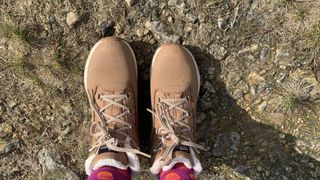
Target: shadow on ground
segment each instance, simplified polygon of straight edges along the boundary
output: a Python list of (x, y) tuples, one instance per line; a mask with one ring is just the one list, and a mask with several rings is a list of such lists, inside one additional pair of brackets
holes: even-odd
[(146, 109), (151, 107), (150, 94), (150, 82), (149, 84), (150, 76), (150, 69), (152, 56), (155, 51), (157, 47), (148, 43), (139, 41), (134, 42), (130, 43), (135, 53), (138, 62), (138, 73), (139, 71), (138, 78), (138, 110), (139, 122), (138, 127), (139, 125), (140, 142), (140, 146), (143, 151), (148, 152), (149, 150), (149, 138), (151, 134), (151, 127), (152, 123), (151, 118), (151, 114)]
[[(195, 46), (186, 46), (194, 55), (197, 61), (199, 68), (202, 82), (200, 95), (200, 99), (203, 99), (205, 94), (208, 95), (203, 82), (208, 81), (214, 86), (214, 92), (210, 94), (213, 105), (209, 108), (204, 106), (198, 101), (198, 110), (207, 114), (206, 119), (196, 126), (198, 126), (198, 140), (206, 143), (210, 150), (201, 154), (204, 170), (204, 174), (210, 174), (209, 178), (219, 173), (218, 170), (212, 170), (213, 165), (216, 167), (225, 165), (231, 167), (236, 175), (240, 177), (245, 176), (250, 177), (254, 179), (259, 178), (277, 179), (286, 177), (290, 178), (301, 179), (315, 177), (316, 169), (320, 166), (320, 162), (306, 155), (300, 153), (295, 150), (295, 144), (296, 138), (289, 134), (285, 134), (271, 126), (259, 123), (253, 120), (246, 111), (237, 105), (235, 100), (229, 95), (225, 85), (220, 77), (222, 67), (221, 62), (214, 59), (213, 56), (200, 48)], [(139, 126), (141, 146), (144, 151), (148, 151), (148, 143), (150, 135), (151, 116), (145, 109), (150, 107), (149, 69), (156, 46), (143, 42), (137, 41), (131, 43), (136, 54), (139, 66)], [(230, 138), (238, 139), (239, 144), (230, 144)], [(214, 75), (208, 73), (208, 67), (215, 67)], [(209, 117), (209, 111), (215, 113), (214, 117)]]
[[(319, 167), (320, 162), (306, 155), (298, 153), (295, 149), (295, 144), (296, 138), (289, 134), (285, 134), (271, 126), (259, 123), (251, 118), (247, 112), (237, 105), (235, 100), (229, 95), (226, 86), (219, 78), (221, 73), (222, 68), (229, 68), (222, 66), (221, 61), (214, 60), (213, 56), (207, 53), (198, 47), (190, 46), (189, 48), (194, 55), (200, 68), (200, 72), (203, 80), (208, 80), (208, 67), (214, 67), (215, 69), (213, 76), (217, 78), (210, 81), (215, 90), (213, 97), (214, 103), (211, 109), (206, 109), (214, 111), (216, 122), (214, 126), (210, 125), (211, 119), (207, 119), (198, 126), (206, 127), (204, 132), (198, 131), (206, 137), (202, 137), (211, 141), (206, 143), (210, 146), (212, 151), (203, 154), (202, 159), (213, 158), (212, 164), (208, 164), (204, 163), (205, 170), (211, 166), (224, 164), (232, 167), (235, 172), (253, 178), (267, 177), (276, 179), (283, 175), (294, 178), (298, 178), (314, 177), (315, 167)], [(239, 133), (240, 142), (237, 148), (230, 151), (230, 147), (220, 143), (218, 147), (216, 143), (211, 140), (215, 140), (223, 134), (232, 134), (233, 131)], [(200, 100), (205, 93), (201, 87)], [(220, 153), (214, 153), (217, 147), (220, 149)], [(200, 110), (202, 105), (198, 103)], [(239, 138), (234, 136), (230, 138)], [(220, 156), (212, 156), (217, 154)]]

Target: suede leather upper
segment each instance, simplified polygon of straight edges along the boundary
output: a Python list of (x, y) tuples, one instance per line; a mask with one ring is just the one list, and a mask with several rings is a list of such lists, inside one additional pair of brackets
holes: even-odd
[[(107, 101), (102, 101), (100, 97), (102, 95), (113, 95), (126, 94), (130, 97), (121, 101), (121, 103), (130, 108), (131, 115), (127, 115), (121, 118), (132, 125), (132, 129), (125, 132), (131, 138), (132, 138), (136, 145), (134, 148), (139, 148), (139, 144), (137, 130), (137, 114), (136, 110), (137, 102), (137, 72), (135, 58), (130, 46), (126, 42), (119, 38), (113, 37), (108, 37), (100, 40), (92, 49), (88, 58), (85, 75), (85, 80), (86, 90), (88, 94), (89, 101), (93, 101), (100, 109), (107, 105)], [(125, 165), (129, 163), (125, 153), (114, 153), (110, 152), (102, 155), (97, 155), (93, 160), (92, 167), (99, 159), (108, 157), (119, 161)], [(126, 140), (126, 136), (112, 130), (123, 127), (125, 125), (115, 122), (107, 124), (111, 135), (121, 141)], [(111, 116), (116, 116), (124, 110), (120, 107), (113, 105), (111, 107), (104, 110), (103, 113), (113, 115)], [(92, 110), (92, 120), (98, 122), (100, 117)], [(92, 144), (98, 139), (92, 138)], [(123, 146), (124, 144), (120, 141), (119, 145)]]
[[(190, 127), (190, 131), (186, 132), (182, 132), (180, 127), (175, 124), (174, 127), (176, 134), (186, 136), (193, 140), (195, 127), (196, 105), (197, 100), (199, 83), (198, 70), (193, 57), (185, 48), (177, 44), (165, 44), (158, 48), (152, 62), (150, 85), (152, 108), (155, 108), (155, 104), (159, 102), (159, 98), (163, 98), (170, 99), (188, 97), (190, 101), (180, 106), (180, 107), (189, 111), (191, 116), (184, 121)], [(154, 150), (161, 141), (161, 136), (157, 132), (161, 125), (158, 119), (153, 115), (153, 125), (151, 141), (151, 150)], [(183, 114), (179, 111), (173, 109), (169, 111), (171, 119), (176, 119)], [(150, 151), (153, 156), (152, 161), (154, 161), (163, 154), (163, 149), (158, 152)], [(177, 154), (175, 151), (172, 157), (166, 157), (169, 158), (173, 158), (177, 155), (190, 159), (190, 155), (181, 152)]]

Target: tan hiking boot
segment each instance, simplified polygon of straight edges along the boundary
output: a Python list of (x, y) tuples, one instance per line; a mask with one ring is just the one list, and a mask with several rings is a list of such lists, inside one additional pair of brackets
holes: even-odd
[(201, 164), (195, 154), (195, 150), (204, 148), (197, 144), (193, 143), (194, 139), (195, 127), (196, 105), (200, 86), (200, 78), (198, 68), (194, 58), (190, 52), (185, 48), (176, 44), (165, 44), (158, 48), (153, 58), (151, 70), (151, 97), (153, 120), (153, 127), (151, 143), (151, 151), (153, 164), (150, 170), (153, 174), (158, 174), (161, 170), (165, 171), (170, 169), (177, 163), (183, 163), (189, 168), (193, 168), (197, 174), (202, 170)]
[(139, 160), (137, 154), (147, 155), (138, 150), (139, 146), (137, 131), (137, 68), (135, 56), (129, 44), (118, 38), (112, 37), (104, 38), (97, 42), (90, 52), (89, 56), (87, 60), (84, 75), (84, 81), (92, 112), (92, 125), (90, 130), (92, 137), (92, 141), (89, 158), (85, 162), (86, 171), (88, 175), (91, 174), (92, 170), (107, 165), (116, 167), (122, 169), (127, 169), (128, 167), (133, 171), (140, 171)]

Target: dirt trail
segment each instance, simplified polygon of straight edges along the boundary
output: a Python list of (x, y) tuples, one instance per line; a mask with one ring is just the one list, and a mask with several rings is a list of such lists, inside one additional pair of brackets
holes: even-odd
[[(320, 179), (320, 121), (319, 117), (320, 87), (320, 2), (315, 0), (304, 1), (290, 0), (175, 0), (160, 1), (152, 0), (131, 1), (101, 0), (97, 1), (77, 0), (40, 1), (36, 0), (0, 0), (0, 179), (85, 179), (84, 168), (84, 161), (88, 153), (88, 128), (90, 124), (90, 116), (82, 79), (85, 61), (90, 49), (101, 37), (114, 35), (126, 39), (134, 49), (138, 60), (140, 94), (146, 94), (140, 101), (140, 129), (147, 129), (150, 125), (150, 116), (146, 110), (149, 105), (148, 92), (149, 69), (153, 53), (158, 46), (166, 42), (175, 42), (183, 44), (194, 54), (200, 69), (201, 79), (201, 90), (198, 105), (197, 133), (198, 143), (208, 146), (210, 150), (200, 154), (204, 169), (198, 179)], [(143, 173), (136, 179), (149, 179), (148, 169), (149, 165), (146, 159), (142, 159)], [(150, 132), (143, 132), (141, 136), (142, 149), (148, 152), (147, 143)]]

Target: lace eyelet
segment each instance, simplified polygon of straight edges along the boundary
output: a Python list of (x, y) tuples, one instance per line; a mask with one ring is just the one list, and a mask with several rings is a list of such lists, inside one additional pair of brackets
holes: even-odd
[(131, 97), (130, 92), (126, 92), (125, 94), (127, 99), (130, 99)]
[(160, 97), (158, 97), (158, 102), (162, 102), (162, 98)]
[(100, 101), (101, 99), (102, 94), (98, 94), (97, 97)]
[(191, 102), (191, 97), (190, 96), (186, 96), (186, 102)]

